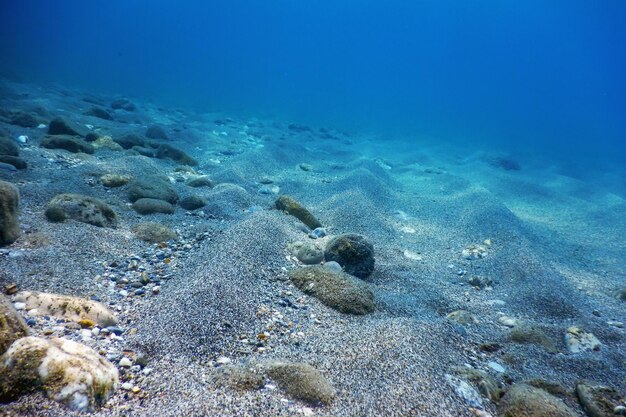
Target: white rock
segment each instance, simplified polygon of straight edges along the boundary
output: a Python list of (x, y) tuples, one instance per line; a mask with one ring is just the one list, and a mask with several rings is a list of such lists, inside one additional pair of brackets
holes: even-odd
[(508, 317), (509, 316), (501, 316), (498, 320), (498, 322), (502, 325), (510, 328), (514, 327), (518, 325), (518, 321), (516, 319)]
[(489, 368), (495, 371), (495, 372), (502, 373), (506, 372), (506, 369), (501, 365), (496, 362), (492, 361), (491, 361), (487, 364)]
[(122, 384), (121, 388), (124, 390), (129, 391), (133, 388), (133, 384), (128, 382), (126, 382)]
[(216, 363), (220, 365), (225, 365), (231, 363), (231, 359), (227, 357), (222, 356), (217, 358)]
[(22, 302), (18, 302), (14, 303), (14, 308), (17, 310), (24, 310), (26, 308), (26, 304)]
[(573, 326), (568, 329), (564, 337), (567, 348), (570, 353), (578, 353), (586, 351), (598, 351), (603, 344), (592, 333), (586, 332), (577, 327)]
[(119, 366), (124, 367), (131, 367), (132, 365), (132, 361), (127, 357), (123, 357), (119, 362)]

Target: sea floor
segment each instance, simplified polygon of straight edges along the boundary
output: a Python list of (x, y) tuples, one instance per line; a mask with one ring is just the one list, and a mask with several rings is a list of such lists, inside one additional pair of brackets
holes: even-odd
[[(521, 381), (548, 388), (577, 415), (585, 415), (574, 393), (577, 382), (608, 386), (626, 395), (626, 303), (618, 297), (626, 287), (626, 196), (622, 174), (610, 170), (573, 176), (545, 157), (519, 156), (468, 146), (446, 146), (422, 139), (383, 142), (369, 136), (277, 121), (163, 108), (136, 98), (129, 101), (66, 88), (5, 81), (0, 85), (0, 134), (11, 139), (26, 135), (19, 154), (29, 167), (15, 171), (0, 168), (0, 179), (17, 185), (20, 193), (21, 238), (0, 250), (0, 287), (14, 283), (19, 290), (52, 292), (100, 300), (117, 314), (121, 334), (87, 331), (49, 317), (25, 315), (35, 336), (64, 337), (84, 343), (116, 364), (126, 355), (141, 365), (119, 368), (122, 386), (93, 416), (495, 416), (503, 413), (476, 381), (465, 378), (459, 368), (480, 370), (504, 392)], [(331, 237), (346, 233), (365, 235), (375, 248), (375, 271), (363, 280), (374, 295), (375, 311), (364, 315), (343, 314), (293, 286), (288, 271), (304, 267), (289, 247), (295, 242), (311, 242), (323, 249)], [(228, 383), (225, 370), (242, 369), (274, 361), (303, 362), (316, 368), (337, 393), (328, 405), (296, 399), (287, 386), (268, 378), (254, 388)], [(64, 192), (99, 198), (117, 213), (117, 227), (99, 227), (78, 221), (50, 222), (44, 214), (49, 200)], [(176, 205), (173, 214), (139, 214), (128, 199), (133, 180), (164, 176), (180, 199), (196, 195), (205, 205), (192, 211)], [(59, 116), (96, 139), (94, 154), (42, 147), (52, 119)], [(0, 416), (79, 416), (38, 391), (0, 407)], [(313, 240), (300, 220), (274, 208), (279, 194), (294, 197), (322, 223), (328, 236)], [(172, 228), (179, 237), (164, 244), (148, 244), (136, 237), (135, 225), (152, 221)], [(595, 336), (601, 346), (572, 354), (563, 339), (572, 327)], [(107, 188), (101, 181), (105, 173), (131, 176), (131, 184)], [(146, 142), (137, 149), (121, 149), (114, 141), (133, 133)], [(171, 145), (197, 160), (197, 165), (167, 147), (158, 159), (148, 143)]]

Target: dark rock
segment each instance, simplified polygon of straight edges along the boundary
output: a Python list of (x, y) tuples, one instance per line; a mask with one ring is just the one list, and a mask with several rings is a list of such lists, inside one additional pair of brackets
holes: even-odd
[(19, 111), (14, 113), (13, 114), (9, 123), (15, 125), (27, 128), (32, 128), (36, 127), (40, 124), (40, 120), (31, 114), (25, 112)]
[(41, 142), (41, 146), (45, 148), (52, 149), (63, 149), (73, 153), (78, 153), (80, 152), (88, 154), (92, 154), (95, 152), (94, 147), (90, 144), (80, 139), (70, 136), (62, 135), (64, 136), (46, 136)]
[(163, 159), (170, 159), (178, 163), (186, 165), (194, 166), (198, 164), (198, 162), (190, 156), (183, 151), (179, 149), (166, 144), (161, 144), (157, 149), (155, 154), (156, 158)]
[(130, 183), (129, 188), (129, 201), (134, 202), (142, 198), (146, 198), (162, 200), (174, 204), (179, 200), (178, 196), (175, 190), (172, 186), (167, 177), (153, 175), (137, 178)]
[(514, 384), (506, 393), (502, 398), (498, 406), (498, 415), (501, 417), (575, 417), (578, 415), (567, 406), (564, 402), (542, 390), (525, 384)]
[(19, 148), (14, 142), (9, 139), (4, 137), (0, 137), (0, 155), (7, 155), (17, 157), (19, 156)]
[(138, 239), (151, 243), (159, 243), (177, 239), (177, 234), (170, 227), (156, 223), (148, 222), (135, 225), (132, 230)]
[(195, 210), (204, 207), (208, 203), (204, 199), (200, 197), (195, 195), (190, 195), (192, 196), (187, 196), (181, 199), (179, 205), (183, 208), (187, 210)]
[(196, 188), (203, 187), (213, 187), (213, 183), (208, 176), (199, 176), (188, 181), (187, 184), (188, 186)]
[(286, 213), (295, 217), (304, 223), (308, 227), (311, 229), (322, 227), (322, 225), (315, 217), (315, 216), (296, 200), (290, 196), (282, 195), (277, 200), (275, 203), (276, 208)]
[(522, 344), (532, 344), (540, 346), (550, 353), (556, 353), (558, 350), (555, 344), (541, 328), (526, 324), (521, 324), (511, 329), (509, 335), (509, 339), (514, 342)]
[(265, 366), (267, 375), (278, 383), (279, 387), (287, 393), (291, 397), (308, 402), (312, 404), (330, 404), (336, 395), (334, 389), (322, 374), (316, 369), (305, 363), (273, 362)]
[(59, 222), (62, 217), (69, 218), (85, 223), (101, 227), (106, 227), (115, 228), (117, 225), (117, 217), (114, 211), (105, 203), (98, 199), (76, 194), (59, 194), (48, 203), (45, 215), (50, 221)]
[(175, 207), (167, 201), (149, 198), (142, 198), (135, 201), (132, 206), (134, 210), (138, 213), (143, 215), (160, 213), (165, 214), (173, 214), (175, 211)]
[(102, 108), (94, 106), (86, 112), (83, 114), (106, 120), (113, 120), (112, 116), (109, 112)]
[(622, 301), (626, 301), (626, 287), (622, 289), (618, 292), (618, 299), (620, 299)]
[(373, 294), (369, 289), (366, 284), (343, 272), (333, 271), (320, 266), (311, 266), (307, 267), (294, 269), (289, 272), (289, 276), (291, 280), (300, 290), (317, 298), (326, 305), (340, 312), (348, 314), (362, 315), (374, 311), (375, 307)]
[(226, 366), (221, 366), (215, 370), (215, 379), (216, 385), (227, 387), (238, 390), (256, 390), (262, 388), (265, 384), (265, 377), (260, 373), (256, 372), (249, 367), (244, 366), (224, 365)]
[(594, 385), (582, 382), (576, 385), (576, 393), (580, 403), (589, 417), (610, 417), (615, 416), (614, 408), (623, 403), (625, 399), (619, 392), (612, 388)]
[(153, 149), (141, 146), (134, 146), (130, 149), (140, 155), (152, 158), (155, 156), (155, 152)]
[(85, 141), (89, 142), (93, 142), (99, 139), (99, 135), (93, 132), (88, 132), (85, 137)]
[(338, 263), (343, 267), (345, 272), (360, 278), (366, 278), (373, 272), (375, 264), (373, 245), (363, 236), (355, 234), (344, 234), (333, 238), (328, 243), (325, 250), (325, 257), (326, 261), (334, 261)]
[(7, 155), (1, 155), (0, 153), (0, 162), (12, 165), (17, 169), (26, 169), (27, 167), (27, 162), (22, 159), (18, 157)]
[(20, 236), (19, 217), (19, 193), (17, 188), (9, 182), (0, 181), (0, 246), (1, 246), (13, 243)]
[(167, 134), (164, 129), (160, 126), (156, 125), (152, 125), (147, 128), (145, 135), (147, 138), (163, 140), (168, 140), (169, 138)]
[(125, 149), (130, 149), (136, 146), (144, 146), (145, 142), (144, 138), (138, 135), (134, 134), (128, 134), (118, 138), (114, 138), (113, 140)]
[(134, 103), (133, 103), (127, 99), (123, 98), (115, 100), (111, 104), (111, 108), (115, 110), (136, 111), (137, 109)]
[(20, 314), (16, 311), (8, 298), (4, 295), (0, 293), (0, 356), (4, 353), (14, 341), (22, 337), (28, 336), (30, 332), (27, 325), (22, 318)]
[(80, 136), (84, 136), (83, 129), (61, 117), (57, 117), (50, 122), (48, 129), (48, 134), (53, 135), (61, 135)]

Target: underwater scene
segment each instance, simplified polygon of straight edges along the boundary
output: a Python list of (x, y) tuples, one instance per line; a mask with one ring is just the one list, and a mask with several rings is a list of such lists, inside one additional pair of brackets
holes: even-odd
[(626, 417), (626, 1), (338, 0), (294, 1), (0, 0), (0, 417), (294, 416), (311, 417)]

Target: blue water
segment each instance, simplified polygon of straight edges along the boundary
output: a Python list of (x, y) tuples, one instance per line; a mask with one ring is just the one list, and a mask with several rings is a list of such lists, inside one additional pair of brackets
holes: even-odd
[(164, 1), (2, 0), (0, 12), (0, 71), (28, 81), (46, 81), (101, 92), (148, 98), (163, 104), (279, 119), (377, 134), (382, 139), (418, 141), (422, 138), (538, 154), (555, 159), (618, 166), (626, 157), (626, 4), (623, 0), (583, 1), (327, 1)]

